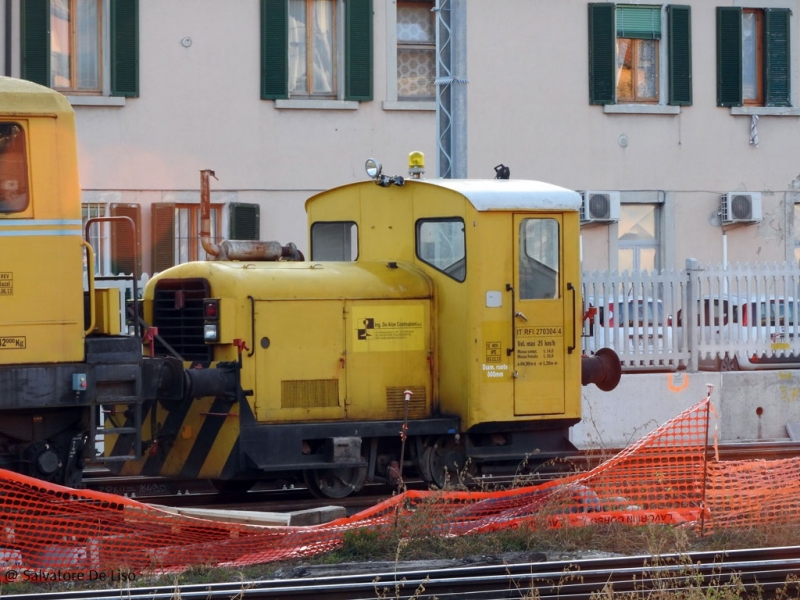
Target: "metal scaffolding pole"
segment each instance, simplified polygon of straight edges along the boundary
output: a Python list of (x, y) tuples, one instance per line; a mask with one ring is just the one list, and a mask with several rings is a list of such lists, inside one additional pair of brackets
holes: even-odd
[(437, 129), (437, 176), (443, 178), (467, 178), (467, 89), (466, 0), (437, 0), (435, 8), (436, 14), (436, 103)]

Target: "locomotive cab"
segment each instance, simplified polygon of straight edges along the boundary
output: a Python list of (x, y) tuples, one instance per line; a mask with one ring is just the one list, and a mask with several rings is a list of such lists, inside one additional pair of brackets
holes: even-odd
[(476, 462), (537, 454), (545, 458), (574, 450), (569, 440), (568, 429), (580, 419), (582, 363), (579, 347), (580, 312), (579, 209), (581, 200), (578, 193), (541, 182), (512, 180), (410, 180), (396, 186), (364, 181), (320, 194), (307, 201), (312, 260), (349, 259), (359, 262), (404, 261), (425, 273), (435, 282), (437, 354), (436, 365), (438, 411), (458, 416), (466, 435), (462, 452)]

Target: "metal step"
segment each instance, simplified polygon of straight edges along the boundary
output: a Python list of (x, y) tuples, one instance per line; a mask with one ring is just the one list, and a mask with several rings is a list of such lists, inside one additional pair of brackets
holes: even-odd
[(123, 427), (111, 428), (97, 427), (95, 430), (95, 435), (112, 435), (129, 434), (133, 434), (137, 433), (137, 429), (134, 427)]

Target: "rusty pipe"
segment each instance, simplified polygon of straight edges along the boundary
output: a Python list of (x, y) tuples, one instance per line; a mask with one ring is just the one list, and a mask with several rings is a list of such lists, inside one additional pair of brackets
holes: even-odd
[(209, 169), (200, 170), (201, 176), (200, 201), (201, 216), (200, 231), (200, 241), (202, 246), (206, 253), (216, 258), (223, 259), (223, 253), (219, 245), (211, 241), (210, 210), (210, 197), (209, 176), (216, 178), (214, 171)]

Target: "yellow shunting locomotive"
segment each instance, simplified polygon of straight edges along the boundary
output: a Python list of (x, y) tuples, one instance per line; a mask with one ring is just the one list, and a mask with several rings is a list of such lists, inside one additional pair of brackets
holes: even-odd
[(310, 255), (306, 261), (293, 245), (274, 242), (210, 241), (208, 216), (209, 170), (201, 173), (201, 241), (211, 260), (177, 265), (151, 278), (144, 291), (134, 335), (122, 335), (113, 316), (120, 306), (117, 290), (106, 290), (84, 263), (91, 264), (92, 249), (82, 238), (74, 121), (71, 108), (59, 94), (27, 82), (0, 78), (0, 374), (0, 466), (76, 486), (86, 458), (93, 458), (96, 434), (104, 439), (103, 459), (118, 473), (211, 479), (220, 489), (245, 489), (260, 480), (302, 478), (314, 494), (334, 498), (346, 496), (371, 481), (396, 482), (414, 474), (439, 487), (461, 469), (479, 473), (572, 453), (568, 429), (580, 419), (582, 383), (613, 390), (620, 377), (619, 359), (609, 350), (590, 358), (580, 356), (581, 319), (578, 193), (544, 183), (518, 180), (428, 180), (385, 176), (376, 161), (368, 161), (370, 180), (328, 190), (307, 200)]

